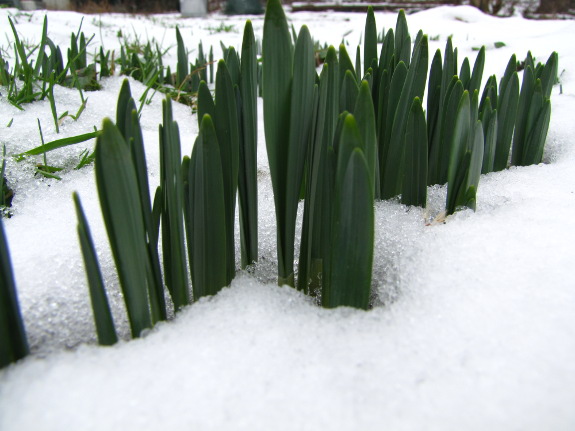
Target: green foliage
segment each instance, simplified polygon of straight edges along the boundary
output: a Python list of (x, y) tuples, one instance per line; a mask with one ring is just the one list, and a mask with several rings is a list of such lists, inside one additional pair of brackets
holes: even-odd
[(77, 229), (86, 271), (91, 302), (93, 310), (98, 341), (100, 345), (114, 345), (118, 340), (107, 298), (104, 285), (90, 231), (78, 194), (74, 192), (73, 197), (75, 204), (78, 220), (78, 224)]
[(427, 78), (428, 58), (428, 51), (427, 38), (425, 35), (415, 48), (409, 69), (405, 79), (393, 118), (389, 148), (387, 152), (387, 157), (383, 172), (383, 178), (381, 194), (384, 199), (393, 197), (401, 193), (403, 176), (404, 162), (404, 142), (408, 113), (415, 97), (423, 98), (423, 94)]
[[(305, 26), (301, 28), (294, 51), (283, 10), (278, 0), (270, 0), (267, 5), (264, 26), (263, 55), (264, 59), (263, 70), (264, 124), (270, 169), (274, 194), (278, 232), (278, 283), (294, 286), (294, 272), (293, 268), (295, 225), (298, 200), (302, 182), (311, 125), (315, 71), (313, 46), (309, 32)], [(299, 67), (293, 68), (294, 63)]]
[(183, 202), (183, 182), (181, 174), (181, 155), (179, 133), (177, 123), (173, 121), (171, 103), (170, 99), (164, 99), (163, 104), (163, 123), (160, 127), (160, 172), (161, 206), (162, 245), (165, 281), (177, 311), (190, 303), (184, 235)]
[(500, 83), (497, 110), (498, 120), (497, 139), (494, 163), (494, 171), (500, 171), (507, 167), (513, 132), (517, 115), (519, 96), (519, 81), (516, 69), (517, 62), (514, 54), (508, 64), (503, 77)]
[(222, 167), (222, 160), (216, 132), (210, 114), (202, 116), (200, 131), (195, 143), (190, 161), (183, 164), (189, 164), (189, 169), (185, 169), (188, 176), (188, 201), (186, 210), (189, 214), (189, 251), (194, 299), (199, 299), (203, 296), (216, 294), (221, 288), (229, 284), (227, 270), (228, 263), (227, 224), (228, 217), (225, 199), (224, 173)]
[(453, 214), (457, 208), (466, 207), (475, 210), (476, 194), (482, 167), (484, 146), (483, 129), (480, 121), (474, 121), (472, 104), (477, 102), (471, 101), (467, 89), (461, 97), (457, 111), (454, 128), (448, 173), (448, 185), (446, 209), (447, 214)]
[(99, 196), (108, 235), (126, 304), (132, 335), (137, 338), (145, 329), (152, 328), (152, 319), (148, 286), (146, 274), (151, 270), (146, 246), (144, 223), (141, 213), (141, 205), (136, 172), (129, 147), (119, 130), (108, 118), (103, 123), (102, 134), (97, 138), (96, 151), (96, 177)]
[(224, 195), (224, 200), (226, 211), (227, 277), (227, 285), (234, 278), (235, 272), (234, 222), (236, 199), (238, 184), (239, 156), (240, 134), (236, 95), (231, 76), (225, 62), (220, 59), (216, 75), (215, 114), (215, 128), (218, 140), (223, 173)]
[(329, 277), (327, 269), (331, 250), (331, 209), (333, 198), (333, 175), (331, 171), (334, 139), (338, 114), (339, 94), (337, 90), (339, 69), (336, 51), (333, 46), (328, 49), (326, 58), (320, 78), (317, 106), (308, 162), (308, 166), (302, 232), (299, 261), (298, 288), (310, 294), (314, 294), (320, 290), (322, 286), (328, 284)]
[(426, 207), (427, 193), (427, 183), (428, 143), (425, 117), (420, 99), (416, 97), (413, 102), (410, 110), (408, 116), (405, 137), (405, 165), (402, 189), (401, 202), (406, 205)]
[(374, 219), (373, 199), (374, 199), (372, 180), (364, 153), (362, 140), (353, 115), (348, 114), (345, 119), (341, 135), (337, 157), (337, 164), (335, 190), (335, 199), (333, 208), (332, 242), (330, 272), (330, 284), (323, 287), (322, 302), (325, 307), (349, 306), (365, 309), (369, 306), (373, 257)]
[(0, 216), (0, 369), (26, 356), (29, 352), (28, 344), (19, 306), (10, 257), (2, 219)]
[(553, 52), (544, 66), (540, 65), (534, 70), (534, 63), (530, 52), (527, 56), (518, 106), (517, 117), (513, 139), (512, 164), (522, 166), (541, 163), (545, 141), (549, 125), (551, 108), (550, 97), (552, 87), (557, 78), (558, 62), (558, 54)]
[(240, 93), (241, 101), (238, 112), (241, 124), (241, 130), (239, 150), (239, 170), (238, 185), (240, 217), (241, 268), (258, 261), (258, 237), (257, 164), (257, 81), (257, 49), (251, 21), (247, 20), (245, 27), (242, 46), (241, 63)]

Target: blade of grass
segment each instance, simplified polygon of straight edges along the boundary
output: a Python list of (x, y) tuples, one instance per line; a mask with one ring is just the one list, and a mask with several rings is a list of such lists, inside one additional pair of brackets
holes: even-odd
[(136, 175), (130, 149), (118, 129), (109, 119), (104, 119), (101, 135), (97, 138), (95, 171), (97, 187), (105, 223), (126, 304), (132, 335), (137, 338), (146, 329), (151, 328), (152, 323), (146, 274), (149, 266), (145, 236), (144, 222), (141, 213), (141, 205)]
[(257, 261), (258, 257), (258, 212), (257, 189), (257, 66), (256, 43), (251, 22), (248, 20), (245, 25), (241, 58), (241, 75), (240, 88), (242, 103), (241, 117), (242, 125), (242, 136), (240, 148), (240, 165), (238, 183), (240, 214), (240, 225), (241, 261), (242, 268)]
[(7, 241), (3, 224), (2, 217), (0, 217), (0, 369), (24, 357), (29, 353), (29, 349), (24, 326), (19, 306)]
[(81, 247), (87, 278), (90, 296), (99, 345), (114, 345), (118, 340), (103, 281), (95, 249), (93, 243), (89, 226), (78, 195), (75, 191), (73, 195), (78, 221), (77, 230)]

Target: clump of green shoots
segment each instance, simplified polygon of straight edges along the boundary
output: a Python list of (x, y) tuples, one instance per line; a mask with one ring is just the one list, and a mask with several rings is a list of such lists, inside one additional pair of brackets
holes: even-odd
[[(41, 40), (37, 46), (28, 47), (20, 38), (14, 23), (9, 16), (9, 21), (14, 38), (15, 63), (11, 70), (7, 61), (0, 56), (0, 84), (7, 87), (7, 100), (21, 110), (23, 104), (44, 99), (48, 96), (53, 104), (53, 86), (57, 84), (89, 91), (99, 89), (96, 67), (94, 63), (89, 64), (87, 60), (87, 48), (93, 37), (87, 40), (80, 27), (77, 33), (72, 33), (70, 47), (67, 52), (67, 62), (64, 63), (61, 50), (48, 36), (48, 21), (46, 16), (44, 19)], [(36, 58), (32, 58), (35, 52)]]

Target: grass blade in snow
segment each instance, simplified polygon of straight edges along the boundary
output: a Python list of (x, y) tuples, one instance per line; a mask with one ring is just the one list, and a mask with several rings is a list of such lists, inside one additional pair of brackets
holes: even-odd
[(521, 160), (521, 165), (539, 164), (542, 160), (545, 142), (549, 126), (551, 110), (550, 100), (544, 97), (541, 81), (537, 80), (529, 111), (527, 118), (527, 124), (531, 125), (528, 133), (526, 137)]
[[(301, 28), (292, 61), (292, 46), (284, 12), (278, 0), (270, 0), (267, 6), (264, 27), (263, 56), (264, 60), (263, 78), (264, 92), (264, 122), (269, 161), (276, 209), (278, 252), (278, 283), (294, 286), (293, 260), (294, 256), (295, 219), (301, 186), (311, 123), (311, 112), (315, 75), (315, 63), (311, 38), (305, 26)], [(298, 65), (293, 71), (292, 83), (292, 62)]]
[(396, 22), (395, 39), (394, 56), (396, 64), (403, 61), (409, 69), (410, 66), (411, 52), (411, 39), (404, 10), (400, 10)]
[(230, 284), (235, 274), (234, 218), (235, 214), (236, 196), (238, 185), (239, 153), (240, 142), (238, 113), (236, 101), (236, 93), (228, 70), (224, 60), (219, 60), (216, 76), (215, 115), (214, 123), (219, 145), (224, 185), (224, 199), (226, 211), (227, 270), (227, 284)]
[(19, 306), (12, 268), (6, 237), (2, 220), (0, 216), (0, 369), (26, 356), (29, 352), (24, 326)]
[(404, 139), (408, 113), (415, 97), (423, 98), (424, 91), (427, 78), (428, 58), (428, 45), (427, 36), (423, 36), (419, 44), (415, 48), (413, 59), (404, 84), (394, 117), (386, 163), (383, 174), (384, 178), (381, 192), (383, 199), (391, 198), (401, 193), (402, 182), (403, 178)]
[(475, 198), (482, 167), (484, 142), (483, 131), (480, 120), (472, 124), (471, 117), (471, 105), (469, 93), (465, 90), (459, 104), (452, 139), (452, 147), (448, 175), (448, 185), (446, 211), (448, 215), (454, 213), (460, 206), (475, 209)]
[(353, 113), (358, 94), (358, 84), (356, 79), (353, 73), (349, 69), (345, 73), (342, 83), (340, 91), (340, 104), (339, 108), (340, 112), (347, 111)]
[(433, 58), (430, 69), (427, 96), (427, 124), (428, 130), (427, 135), (431, 141), (435, 133), (438, 133), (439, 110), (441, 109), (440, 104), (440, 98), (442, 75), (441, 51), (438, 49)]
[(73, 196), (77, 214), (78, 222), (77, 228), (87, 277), (90, 296), (98, 340), (99, 345), (114, 345), (118, 340), (105, 290), (103, 279), (101, 274), (96, 252), (93, 243), (90, 231), (78, 194), (74, 192)]
[(190, 247), (192, 282), (195, 301), (204, 295), (212, 295), (228, 284), (226, 272), (227, 268), (226, 211), (224, 193), (223, 173), (217, 137), (211, 117), (207, 114), (203, 116), (199, 134), (194, 146), (191, 159), (189, 163), (189, 180), (191, 209), (190, 224), (191, 230), (189, 247)]
[(492, 109), (490, 100), (488, 97), (486, 100), (485, 108), (481, 115), (481, 119), (484, 133), (484, 151), (482, 167), (482, 174), (488, 173), (493, 171), (493, 166), (495, 155), (497, 132), (497, 111)]
[(126, 304), (132, 335), (137, 338), (142, 331), (152, 326), (147, 277), (150, 265), (147, 252), (144, 223), (141, 213), (141, 204), (136, 174), (130, 149), (118, 129), (108, 118), (103, 121), (102, 134), (97, 138), (95, 166), (97, 187), (105, 223)]
[(360, 86), (359, 92), (355, 106), (354, 113), (359, 131), (363, 142), (363, 152), (368, 166), (372, 187), (379, 192), (379, 181), (375, 181), (375, 177), (377, 157), (377, 141), (375, 119), (375, 115), (371, 93), (368, 82), (364, 80)]
[(374, 224), (373, 189), (370, 183), (369, 169), (361, 148), (360, 135), (352, 115), (348, 115), (345, 120), (339, 147), (336, 180), (336, 192), (333, 226), (333, 245), (331, 257), (331, 273), (329, 289), (324, 289), (322, 300), (325, 307), (350, 306), (365, 309), (369, 306), (373, 257)]
[(27, 151), (16, 155), (16, 157), (36, 155), (40, 155), (45, 153), (51, 151), (90, 140), (98, 137), (101, 131), (92, 132), (51, 141)]
[(516, 119), (519, 96), (519, 82), (516, 67), (516, 58), (514, 54), (509, 61), (504, 76), (501, 81), (500, 85), (498, 105), (497, 109), (498, 113), (498, 132), (495, 159), (494, 162), (494, 171), (504, 170), (507, 166), (511, 144), (512, 137)]
[(117, 109), (117, 126), (130, 147), (138, 181), (138, 185), (142, 208), (142, 216), (144, 220), (146, 235), (146, 240), (151, 266), (151, 271), (148, 275), (151, 295), (150, 300), (153, 322), (167, 319), (163, 284), (158, 249), (158, 230), (153, 220), (146, 160), (142, 133), (134, 99), (132, 98), (128, 80), (124, 80), (118, 100)]
[(385, 170), (388, 163), (390, 149), (391, 135), (393, 123), (403, 88), (408, 72), (404, 62), (400, 62), (395, 69), (389, 85), (382, 89), (383, 94), (379, 97), (384, 99), (385, 103), (385, 108), (380, 110), (380, 115), (385, 115), (381, 120), (385, 120), (380, 131), (379, 155), (380, 161), (381, 189), (383, 198), (383, 193), (385, 177)]
[(324, 284), (327, 278), (325, 270), (325, 263), (331, 250), (324, 247), (324, 236), (331, 219), (333, 176), (328, 168), (328, 152), (333, 146), (334, 136), (338, 114), (338, 101), (339, 69), (336, 51), (331, 45), (328, 50), (320, 79), (317, 121), (313, 138), (310, 148), (311, 153), (308, 162), (309, 171), (303, 221), (302, 234), (299, 263), (298, 288), (311, 293), (317, 291), (320, 286), (320, 279)]
[(368, 8), (366, 19), (364, 34), (365, 41), (364, 42), (364, 70), (367, 71), (371, 67), (373, 60), (377, 61), (377, 27), (374, 13), (373, 9), (370, 5)]
[(475, 90), (480, 90), (480, 87), (483, 75), (484, 68), (485, 62), (485, 48), (486, 47), (482, 46), (477, 55), (474, 65), (473, 71), (467, 88), (472, 95)]
[(251, 21), (247, 20), (245, 28), (242, 46), (240, 87), (242, 102), (241, 118), (242, 124), (242, 136), (240, 148), (240, 164), (238, 184), (240, 212), (240, 236), (242, 259), (242, 269), (258, 260), (258, 231), (257, 170), (257, 67), (256, 44)]
[(406, 205), (410, 205), (426, 207), (427, 189), (427, 174), (428, 152), (427, 131), (424, 112), (419, 98), (415, 98), (412, 104), (408, 117), (405, 138), (405, 166), (401, 202)]
[(178, 27), (176, 27), (177, 51), (177, 62), (176, 83), (176, 87), (186, 92), (187, 86), (183, 87), (182, 85), (185, 81), (187, 79), (189, 67), (188, 62), (188, 57), (184, 43), (180, 32)]
[(339, 77), (340, 81), (338, 86), (341, 87), (346, 73), (346, 71), (350, 71), (357, 83), (357, 74), (353, 64), (350, 57), (344, 44), (340, 44), (339, 49)]
[(290, 114), (293, 49), (285, 15), (279, 0), (268, 0), (264, 21), (263, 40), (263, 87), (264, 125), (267, 151), (274, 195), (277, 226), (277, 242), (279, 283), (289, 277), (290, 264), (286, 263), (285, 250), (288, 246), (283, 231), (285, 224), (285, 190), (287, 179), (287, 159), (289, 136), (285, 131), (289, 126), (289, 118)]
[(197, 106), (198, 128), (201, 124), (201, 120), (205, 114), (209, 114), (213, 119), (215, 116), (215, 104), (213, 98), (209, 89), (205, 81), (201, 81), (199, 85), (197, 96)]
[(556, 78), (557, 68), (557, 53), (553, 53), (545, 66), (538, 65), (540, 72), (536, 74), (532, 66), (533, 61), (530, 53), (528, 53), (519, 100), (514, 134), (511, 164), (523, 166), (541, 163), (548, 127), (549, 127), (550, 107), (548, 103), (553, 83)]
[(289, 130), (289, 141), (285, 190), (285, 208), (284, 223), (278, 227), (284, 231), (282, 235), (285, 239), (285, 249), (283, 253), (284, 261), (284, 274), (280, 274), (280, 278), (284, 278), (283, 282), (289, 285), (294, 286), (293, 271), (295, 228), (298, 204), (311, 132), (314, 86), (316, 73), (315, 69), (314, 50), (310, 34), (306, 26), (301, 26), (294, 52), (294, 64), (298, 65), (294, 70), (291, 95)]
[(162, 197), (162, 242), (165, 282), (172, 297), (176, 310), (190, 303), (188, 288), (188, 279), (184, 235), (183, 212), (183, 184), (181, 174), (181, 159), (179, 133), (177, 123), (173, 121), (171, 103), (170, 98), (163, 99), (163, 124), (159, 127), (160, 145), (160, 170)]

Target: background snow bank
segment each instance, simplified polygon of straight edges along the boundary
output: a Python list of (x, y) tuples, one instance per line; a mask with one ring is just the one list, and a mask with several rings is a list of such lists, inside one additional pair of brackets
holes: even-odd
[[(480, 181), (477, 212), (460, 212), (443, 225), (424, 226), (425, 213), (390, 202), (376, 204), (376, 248), (374, 272), (383, 305), (366, 312), (347, 309), (323, 310), (295, 290), (273, 286), (275, 270), (275, 221), (262, 136), (258, 161), (260, 171), (261, 261), (254, 276), (241, 274), (229, 289), (189, 307), (172, 322), (161, 324), (144, 338), (104, 349), (86, 343), (94, 340), (87, 290), (77, 239), (71, 192), (79, 191), (93, 231), (108, 284), (116, 283), (94, 184), (92, 167), (66, 173), (61, 182), (33, 179), (32, 165), (10, 164), (9, 178), (15, 186), (14, 216), (5, 222), (26, 326), (35, 354), (0, 373), (0, 430), (231, 429), (373, 430), (430, 429), (566, 430), (575, 427), (575, 279), (571, 266), (575, 260), (575, 152), (573, 148), (575, 101), (574, 23), (570, 21), (533, 22), (518, 18), (500, 19), (485, 16), (471, 8), (441, 8), (408, 16), (409, 29), (440, 37), (429, 49), (442, 48), (451, 33), (461, 56), (475, 57), (472, 47), (504, 40), (506, 48), (487, 50), (486, 74), (501, 75), (512, 52), (522, 58), (529, 48), (539, 60), (545, 60), (553, 49), (559, 52), (564, 95), (554, 89), (552, 121), (544, 164), (485, 175)], [(239, 47), (244, 18), (178, 19), (173, 15), (145, 17), (106, 16), (86, 18), (84, 32), (94, 31), (111, 49), (118, 27), (165, 39), (166, 47), (173, 43), (173, 23), (216, 46), (220, 38)], [(0, 99), (0, 139), (12, 154), (37, 145), (36, 118), (41, 118), (47, 140), (54, 138), (48, 104), (34, 103), (21, 113)], [(305, 21), (316, 39), (335, 44), (351, 29), (350, 42), (356, 44), (365, 22), (362, 14), (291, 14), (296, 29)], [(113, 114), (121, 78), (104, 80), (104, 91), (89, 94), (88, 106), (79, 123), (65, 122), (62, 134), (83, 133)], [(159, 96), (144, 110), (142, 122), (152, 185), (158, 171), (157, 129), (161, 108)], [(197, 128), (188, 108), (174, 104), (186, 152), (190, 152)], [(49, 29), (69, 36), (67, 24), (79, 22), (79, 14), (49, 13)], [(445, 187), (430, 188), (430, 214), (438, 213), (444, 205)], [(116, 287), (111, 296), (117, 324), (127, 333), (122, 301)], [(49, 159), (72, 167), (81, 147), (49, 155)], [(57, 106), (79, 106), (77, 93), (60, 88)], [(42, 14), (34, 14), (25, 31), (28, 38), (40, 37)], [(237, 27), (239, 33), (209, 34), (224, 19)], [(379, 28), (394, 26), (395, 15), (376, 14)], [(140, 95), (144, 87), (132, 81), (133, 93)], [(261, 32), (261, 18), (253, 18), (255, 30)], [(0, 10), (0, 19), (7, 22), (6, 11)], [(3, 125), (14, 117), (12, 128)]]

